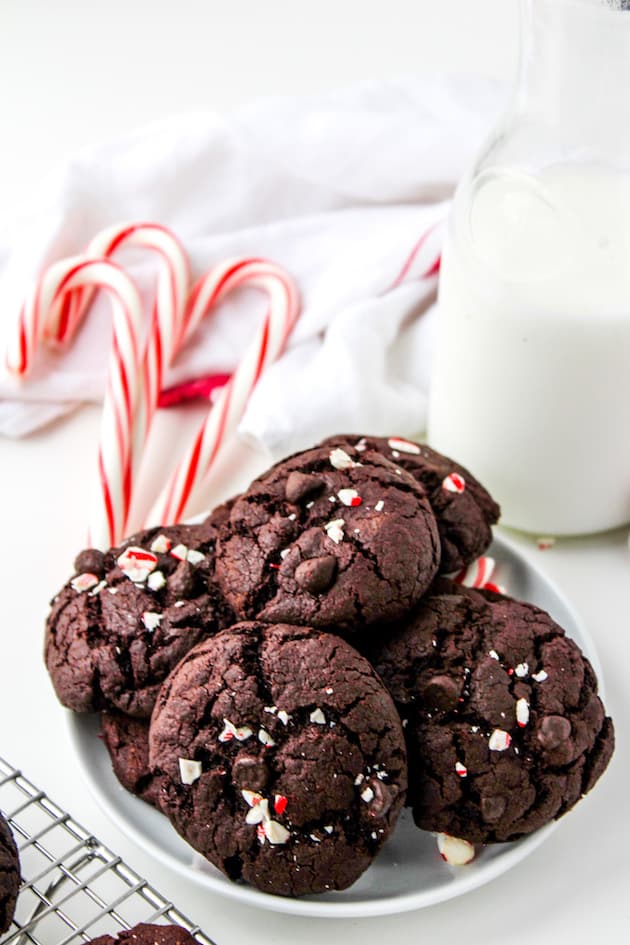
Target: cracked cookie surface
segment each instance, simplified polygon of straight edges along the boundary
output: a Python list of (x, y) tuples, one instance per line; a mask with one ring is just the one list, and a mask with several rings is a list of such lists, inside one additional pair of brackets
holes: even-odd
[(331, 447), (346, 444), (364, 449), (375, 450), (413, 475), (424, 487), (436, 518), (441, 545), (440, 573), (447, 574), (460, 571), (483, 553), (492, 541), (491, 526), (499, 520), (501, 509), (487, 491), (466, 468), (428, 446), (397, 437), (375, 437), (346, 434), (328, 438), (322, 445)]
[(408, 747), (410, 784), (408, 798), (417, 826), (479, 843), (516, 840), (564, 814), (593, 786), (606, 767), (614, 749), (613, 727), (597, 694), (597, 681), (589, 661), (548, 614), (534, 606), (489, 592), (477, 592), (440, 578), (419, 607), (383, 642), (378, 640), (367, 654), (388, 688), (402, 717)]
[(223, 506), (201, 525), (181, 525), (150, 529), (128, 538), (123, 544), (104, 553), (91, 548), (79, 553), (75, 562), (76, 573), (53, 601), (46, 628), (45, 661), (58, 697), (65, 706), (78, 712), (115, 709), (138, 718), (149, 718), (162, 680), (196, 642), (233, 621), (214, 580), (216, 526), (228, 513)]
[(17, 849), (10, 829), (5, 819), (0, 814), (0, 933), (5, 932), (9, 927), (14, 915), (20, 880), (20, 867)]
[(422, 486), (408, 473), (372, 451), (359, 452), (350, 448), (317, 448), (289, 457), (258, 478), (234, 504), (228, 520), (220, 527), (216, 573), (219, 584), (238, 617), (331, 628), (351, 633), (377, 621), (395, 619), (407, 612), (428, 587), (437, 569), (440, 551), (436, 522)]
[(400, 721), (393, 702), (367, 661), (340, 638), (308, 628), (248, 622), (226, 630), (196, 646), (167, 680), (158, 698), (150, 728), (150, 762), (160, 779), (159, 805), (186, 840), (233, 880), (242, 879), (270, 893), (297, 896), (350, 886), (368, 866), (393, 829), (405, 797), (407, 777), (405, 747)]

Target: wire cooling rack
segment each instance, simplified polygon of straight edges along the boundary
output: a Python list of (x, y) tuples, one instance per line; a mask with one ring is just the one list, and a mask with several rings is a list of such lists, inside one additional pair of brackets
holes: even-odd
[(0, 757), (0, 808), (10, 825), (20, 853), (22, 881), (14, 920), (1, 945), (70, 945), (79, 945), (103, 934), (114, 935), (139, 923), (176, 924), (188, 930), (201, 945), (216, 945), (201, 930), (111, 851), (9, 764)]

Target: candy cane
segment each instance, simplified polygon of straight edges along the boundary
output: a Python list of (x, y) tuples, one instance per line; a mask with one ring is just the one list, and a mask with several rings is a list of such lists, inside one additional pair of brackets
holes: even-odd
[[(134, 414), (129, 423), (132, 433), (130, 452), (131, 470), (125, 474), (134, 479), (157, 405), (166, 365), (172, 360), (183, 331), (183, 321), (190, 277), (188, 257), (176, 237), (165, 227), (150, 222), (111, 227), (100, 232), (89, 244), (86, 255), (90, 259), (109, 258), (121, 247), (142, 247), (158, 252), (163, 262), (158, 277), (154, 308), (145, 352), (140, 361), (142, 391), (134, 407)], [(22, 376), (29, 370), (37, 344), (43, 338), (54, 345), (65, 346), (73, 339), (99, 287), (88, 283), (71, 291), (66, 284), (64, 290), (57, 292), (58, 279), (78, 262), (78, 258), (53, 264), (33, 288), (22, 309), (15, 336), (7, 354), (7, 364), (14, 373)], [(124, 517), (122, 532), (126, 529), (132, 494), (125, 488), (121, 513)], [(103, 454), (108, 454), (108, 446), (104, 441), (100, 446)]]
[(33, 310), (40, 317), (48, 304), (52, 309), (59, 306), (65, 294), (86, 287), (102, 289), (109, 294), (113, 313), (113, 340), (111, 349), (108, 381), (104, 401), (98, 457), (98, 501), (94, 503), (94, 513), (90, 520), (89, 541), (99, 547), (108, 547), (118, 542), (123, 535), (133, 488), (133, 422), (138, 403), (141, 354), (142, 312), (141, 300), (134, 282), (120, 267), (108, 260), (79, 258), (62, 261), (48, 268), (33, 292), (38, 298)]
[[(158, 224), (145, 222), (112, 226), (98, 233), (87, 246), (86, 256), (109, 258), (121, 248), (139, 247), (158, 252), (163, 263), (158, 276), (155, 301), (145, 354), (142, 360), (142, 379), (143, 391), (133, 425), (133, 464), (137, 467), (156, 409), (166, 367), (174, 357), (183, 329), (183, 322), (190, 279), (190, 268), (187, 255), (180, 242), (170, 230)], [(43, 326), (45, 337), (53, 343), (65, 345), (73, 338), (93, 298), (95, 287), (88, 288), (65, 294), (58, 305), (51, 305)]]
[(192, 290), (186, 315), (182, 343), (192, 334), (202, 318), (234, 288), (245, 285), (262, 289), (269, 295), (270, 305), (264, 320), (246, 354), (229, 381), (219, 392), (217, 399), (200, 431), (151, 510), (149, 521), (167, 524), (181, 520), (193, 493), (211, 469), (226, 438), (234, 432), (240, 420), (249, 397), (265, 368), (280, 356), (299, 313), (299, 293), (292, 279), (280, 267), (262, 259), (247, 259), (225, 264), (201, 278)]

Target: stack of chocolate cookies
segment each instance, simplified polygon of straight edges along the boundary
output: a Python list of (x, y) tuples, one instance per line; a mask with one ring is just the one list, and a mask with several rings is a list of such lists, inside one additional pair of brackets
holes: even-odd
[(75, 574), (53, 602), (46, 629), (46, 661), (60, 702), (77, 712), (102, 712), (102, 731), (118, 778), (125, 787), (162, 811), (186, 840), (228, 876), (276, 894), (297, 896), (348, 887), (363, 873), (392, 832), (406, 803), (420, 828), (440, 834), (441, 849), (452, 862), (465, 862), (474, 845), (519, 839), (565, 813), (598, 779), (612, 755), (614, 738), (590, 663), (547, 613), (489, 590), (468, 590), (448, 577), (469, 565), (487, 548), (500, 508), (467, 470), (427, 447), (396, 438), (338, 436), (276, 465), (202, 523), (144, 531), (104, 554), (89, 548), (77, 557)]

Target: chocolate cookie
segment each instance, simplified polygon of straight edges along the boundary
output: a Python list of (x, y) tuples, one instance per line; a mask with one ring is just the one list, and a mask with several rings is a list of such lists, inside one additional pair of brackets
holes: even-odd
[(144, 719), (135, 719), (120, 713), (103, 713), (101, 717), (101, 730), (103, 739), (111, 759), (114, 773), (123, 787), (152, 806), (157, 806), (157, 798), (158, 786), (154, 777), (149, 768), (149, 721)]
[(310, 629), (254, 622), (237, 625), (197, 645), (170, 676), (160, 692), (150, 726), (150, 761), (161, 780), (160, 805), (183, 838), (233, 880), (242, 879), (270, 893), (295, 896), (349, 887), (368, 866), (393, 829), (404, 801), (407, 777), (404, 740), (399, 718), (390, 697), (365, 659), (339, 637)]
[(485, 489), (466, 468), (427, 446), (396, 437), (385, 438), (354, 435), (339, 435), (325, 440), (323, 444), (328, 447), (352, 445), (360, 451), (375, 450), (412, 474), (424, 487), (436, 518), (441, 544), (440, 573), (446, 574), (459, 571), (480, 556), (488, 547), (492, 539), (491, 526), (499, 520), (500, 508)]
[(13, 919), (20, 881), (20, 868), (17, 848), (6, 820), (0, 814), (0, 933), (7, 931)]
[(409, 799), (418, 827), (481, 843), (516, 840), (566, 813), (595, 783), (606, 767), (614, 749), (613, 727), (598, 696), (596, 678), (588, 660), (549, 615), (535, 606), (495, 594), (474, 591), (440, 578), (431, 594), (390, 636), (377, 639), (370, 654), (372, 662), (391, 693), (403, 719), (408, 748), (410, 780)]
[(115, 935), (102, 935), (90, 941), (87, 945), (197, 945), (197, 941), (191, 934), (181, 927), (173, 925), (158, 925), (141, 923), (130, 929), (118, 931)]
[(436, 572), (440, 554), (436, 522), (422, 487), (413, 477), (373, 451), (360, 452), (349, 448), (317, 448), (289, 457), (258, 478), (233, 505), (228, 522), (220, 528), (216, 576), (229, 603), (239, 617), (356, 631), (368, 624), (401, 616), (422, 596)]
[(216, 515), (198, 526), (181, 525), (150, 529), (128, 538), (123, 544), (105, 553), (90, 548), (80, 553), (75, 562), (76, 573), (53, 601), (46, 629), (45, 660), (58, 697), (65, 706), (79, 712), (113, 708), (139, 718), (149, 718), (160, 685), (173, 667), (196, 642), (233, 621), (214, 580), (216, 525), (227, 514), (223, 506)]

